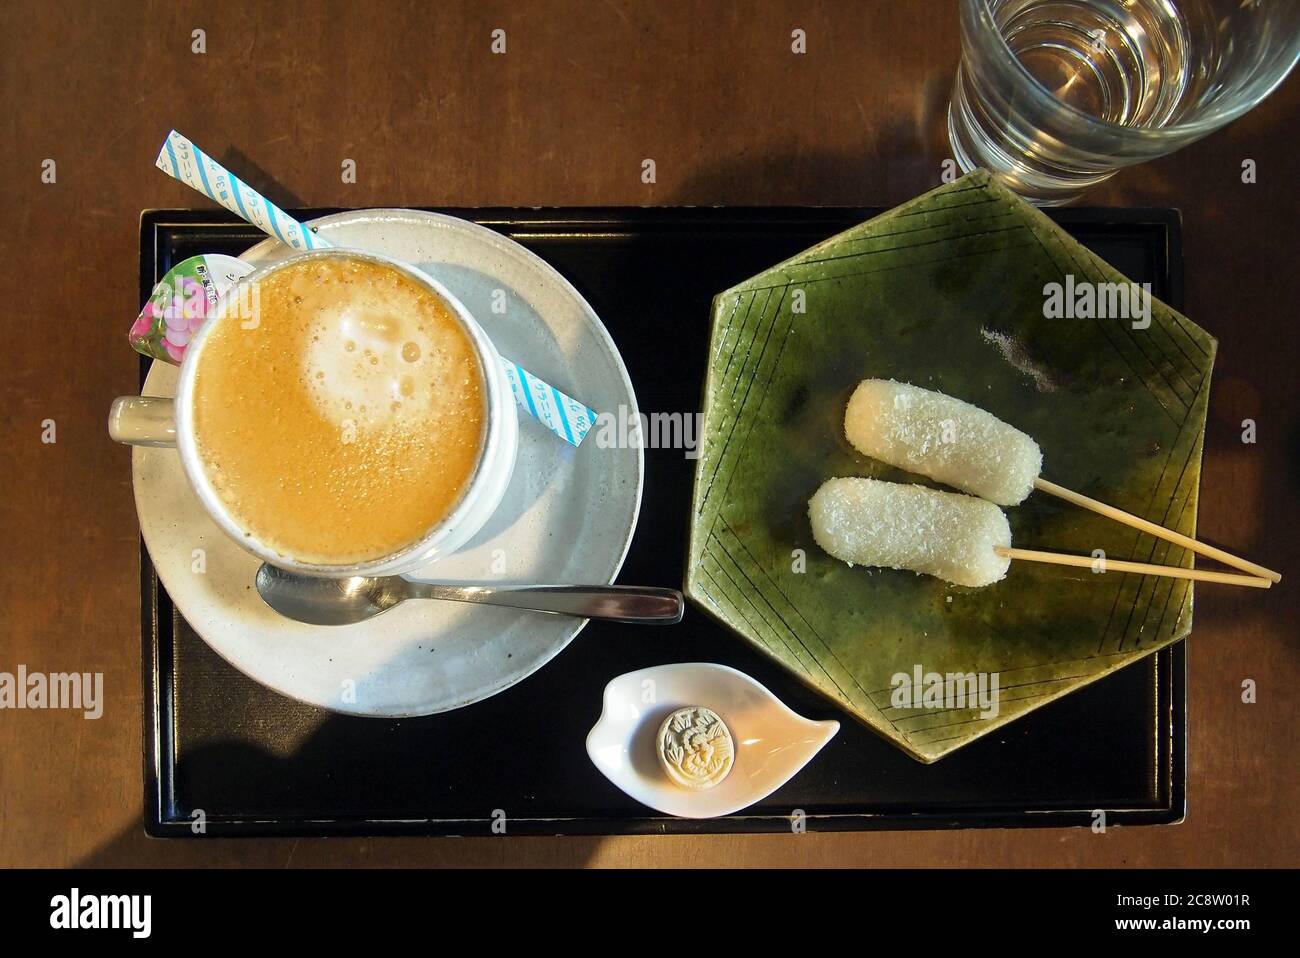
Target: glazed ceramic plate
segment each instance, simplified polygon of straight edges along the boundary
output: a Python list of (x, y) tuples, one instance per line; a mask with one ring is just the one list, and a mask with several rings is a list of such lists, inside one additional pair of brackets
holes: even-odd
[[(694, 602), (919, 760), (932, 761), (1051, 701), (1189, 634), (1193, 588), (1180, 580), (1013, 562), (1007, 579), (982, 590), (901, 571), (850, 567), (820, 551), (811, 537), (806, 502), (823, 481), (833, 476), (867, 476), (905, 482), (927, 481), (862, 456), (843, 438), (843, 410), (857, 382), (868, 377), (899, 379), (974, 403), (1033, 436), (1043, 449), (1045, 478), (1194, 536), (1201, 454), (1215, 341), (1187, 318), (1153, 299), (1148, 327), (1140, 316), (1049, 318), (1044, 309), (1048, 284), (1128, 282), (1040, 214), (978, 171), (791, 258), (716, 297), (704, 407), (704, 444), (696, 475), (687, 590)], [(1037, 492), (1007, 512), (1016, 546), (1189, 566), (1191, 553)], [(999, 684), (997, 713), (949, 697), (927, 701), (896, 695), (919, 669), (921, 677), (995, 673)]]
[[(281, 618), (264, 605), (252, 585), (258, 561), (231, 542), (205, 514), (186, 482), (175, 450), (138, 448), (133, 451), (134, 488), (143, 536), (159, 576), (177, 608), (202, 638), (237, 669), (283, 694), (330, 710), (370, 716), (414, 716), (458, 708), (510, 687), (549, 661), (582, 629), (586, 621), (506, 609), (433, 602), (409, 602), (366, 623), (334, 628), (312, 627)], [(577, 291), (540, 258), (491, 230), (449, 216), (400, 210), (342, 212), (313, 222), (332, 244), (381, 252), (414, 264), (444, 283), (469, 309), (503, 353), (598, 411), (638, 408), (624, 364), (602, 323)], [(466, 549), (421, 570), (417, 578), (483, 582), (609, 583), (615, 580), (635, 528), (642, 488), (643, 458), (640, 449), (600, 448), (591, 436), (576, 450), (521, 414), (518, 458), (512, 482), (498, 511)], [(164, 396), (173, 394), (177, 368), (155, 361), (142, 392)], [(243, 258), (261, 265), (290, 254), (286, 247), (269, 240), (250, 249)], [(504, 300), (504, 314), (491, 308)]]

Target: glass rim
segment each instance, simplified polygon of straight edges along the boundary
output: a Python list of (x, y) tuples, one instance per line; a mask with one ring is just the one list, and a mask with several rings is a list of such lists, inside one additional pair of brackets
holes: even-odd
[(1032, 94), (1044, 106), (1062, 109), (1091, 131), (1106, 135), (1135, 140), (1177, 140), (1210, 133), (1240, 117), (1272, 94), (1290, 74), (1300, 60), (1300, 35), (1294, 40), (1289, 63), (1262, 92), (1231, 109), (1213, 111), (1207, 116), (1189, 122), (1158, 127), (1127, 126), (1098, 118), (1058, 98), (1039, 81), (1015, 55), (997, 25), (990, 7), (991, 0), (961, 0), (962, 9), (974, 13), (980, 27), (987, 29), (995, 38), (993, 45), (1005, 68), (1009, 68), (1025, 80)]

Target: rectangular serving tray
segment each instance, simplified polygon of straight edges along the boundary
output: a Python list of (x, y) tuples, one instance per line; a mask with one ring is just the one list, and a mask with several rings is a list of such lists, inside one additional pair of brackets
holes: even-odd
[[(1181, 822), (1185, 808), (1185, 645), (1181, 642), (1047, 706), (933, 765), (921, 765), (846, 715), (695, 608), (671, 630), (592, 623), (552, 663), (518, 685), (476, 705), (425, 718), (395, 720), (348, 717), (301, 704), (262, 687), (229, 666), (177, 614), (141, 546), (144, 711), (145, 827), (154, 837), (193, 836), (200, 816), (205, 835), (490, 834), (503, 815), (507, 834), (618, 834), (788, 831), (797, 810), (810, 830), (840, 830), (1091, 825), (1102, 810), (1109, 826)], [(576, 208), (572, 209), (440, 209), (499, 231), (545, 258), (575, 285), (602, 318), (626, 362), (643, 413), (699, 410), (713, 294), (881, 210), (838, 208)], [(603, 685), (622, 672), (680, 660), (718, 662), (746, 671), (804, 716), (841, 719), (842, 731), (802, 773), (763, 802), (732, 817), (702, 821), (677, 819), (651, 811), (619, 792), (588, 762), (583, 740), (600, 713)], [(1066, 209), (1051, 215), (1082, 243), (1175, 308), (1182, 308), (1180, 221), (1176, 210)], [(641, 521), (619, 581), (660, 586), (682, 583), (694, 464), (681, 450), (648, 449)], [(263, 235), (222, 210), (153, 210), (141, 215), (140, 303), (174, 263), (201, 252), (239, 254)], [(337, 210), (300, 210), (292, 214), (306, 220)]]

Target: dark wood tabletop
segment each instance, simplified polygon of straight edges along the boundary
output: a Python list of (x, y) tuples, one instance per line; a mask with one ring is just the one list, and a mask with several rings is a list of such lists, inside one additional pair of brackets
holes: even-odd
[[(1189, 811), (1183, 825), (1142, 828), (687, 837), (154, 841), (142, 834), (139, 542), (127, 449), (109, 442), (104, 423), (111, 399), (137, 389), (138, 364), (123, 335), (137, 311), (139, 211), (207, 203), (152, 166), (163, 137), (175, 126), (284, 207), (759, 204), (891, 206), (939, 184), (948, 154), (943, 116), (959, 51), (955, 0), (867, 0), (863, 3), (577, 2), (64, 3), (0, 1), (0, 301), (5, 344), (0, 370), (0, 542), (0, 670), (103, 672), (103, 718), (58, 711), (0, 710), (0, 865), (221, 865), (464, 864), (468, 865), (1175, 866), (1294, 865), (1300, 862), (1300, 803), (1296, 690), (1300, 682), (1297, 528), (1300, 517), (1300, 351), (1293, 325), (1300, 284), (1295, 263), (1300, 79), (1293, 78), (1244, 119), (1166, 159), (1123, 172), (1086, 199), (1095, 205), (1179, 208), (1183, 213), (1186, 313), (1219, 339), (1198, 518), (1201, 538), (1280, 570), (1285, 581), (1271, 590), (1200, 588), (1189, 652)], [(806, 30), (807, 53), (791, 53), (791, 30)], [(491, 52), (493, 29), (505, 30), (506, 53)], [(642, 182), (643, 159), (655, 160), (656, 182)], [(1255, 421), (1255, 443), (1241, 441), (1245, 419)], [(1257, 702), (1242, 702), (1245, 681), (1256, 683)], [(1256, 182), (1242, 182), (1245, 161), (1254, 161)], [(355, 161), (355, 184), (341, 176), (346, 160)]]

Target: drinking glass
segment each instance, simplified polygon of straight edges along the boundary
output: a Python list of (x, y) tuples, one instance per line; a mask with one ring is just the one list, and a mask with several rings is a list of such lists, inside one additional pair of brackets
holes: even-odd
[(959, 0), (963, 53), (948, 113), (949, 136), (955, 158), (964, 171), (983, 166), (1025, 198), (1041, 206), (1069, 202), (1124, 167), (1165, 155), (1216, 130), (1248, 111), (1279, 85), (1300, 57), (1300, 0)]

